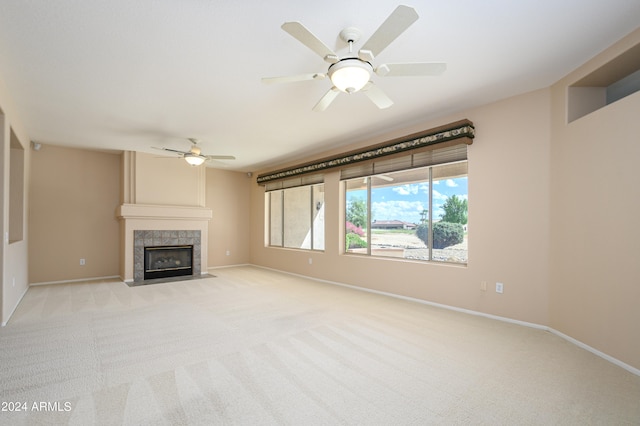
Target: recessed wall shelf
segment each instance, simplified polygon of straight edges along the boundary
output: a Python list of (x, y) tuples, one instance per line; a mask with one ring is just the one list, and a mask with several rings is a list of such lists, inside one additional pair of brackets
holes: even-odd
[(640, 91), (640, 44), (638, 44), (568, 87), (568, 119), (569, 123), (634, 93)]

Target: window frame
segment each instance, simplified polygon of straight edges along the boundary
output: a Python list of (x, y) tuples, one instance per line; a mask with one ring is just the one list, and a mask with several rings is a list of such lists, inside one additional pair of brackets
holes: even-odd
[[(363, 256), (404, 261), (413, 261), (437, 264), (446, 264), (466, 267), (468, 263), (468, 247), (466, 251), (466, 259), (462, 261), (453, 261), (434, 258), (434, 250), (439, 250), (433, 248), (433, 224), (439, 222), (434, 220), (434, 202), (433, 198), (434, 188), (434, 168), (461, 163), (465, 163), (465, 173), (456, 178), (466, 177), (468, 183), (468, 159), (442, 163), (419, 167), (402, 169), (387, 173), (376, 174), (341, 180), (344, 209), (341, 214), (341, 254), (352, 256)], [(377, 188), (381, 188), (385, 186), (376, 186), (372, 184), (373, 179), (382, 175), (387, 175), (391, 176), (395, 173), (401, 173), (407, 171), (418, 172), (425, 169), (426, 180), (415, 183), (426, 183), (428, 187), (428, 193), (426, 198), (428, 214), (427, 218), (428, 240), (425, 245), (428, 252), (427, 259), (411, 258), (399, 257), (381, 254), (372, 253), (373, 215), (372, 205), (373, 201), (372, 192)], [(349, 183), (365, 178), (366, 203), (367, 227), (366, 244), (367, 242), (366, 252), (351, 251), (347, 246), (347, 213), (350, 203), (348, 196), (350, 191), (348, 187)], [(435, 180), (439, 182), (447, 177), (443, 177)], [(468, 185), (466, 191), (468, 201)]]

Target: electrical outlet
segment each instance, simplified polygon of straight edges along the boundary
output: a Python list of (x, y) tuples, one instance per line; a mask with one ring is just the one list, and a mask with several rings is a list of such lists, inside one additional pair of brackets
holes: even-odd
[(311, 258), (309, 258), (308, 261), (310, 265), (313, 263), (313, 259)]
[(496, 285), (496, 292), (501, 294), (502, 292), (503, 294), (504, 285), (503, 283), (497, 282)]
[(80, 260), (80, 266), (84, 266), (85, 264), (85, 260), (86, 259), (82, 258)]
[(486, 281), (482, 281), (480, 284), (480, 290), (482, 291), (486, 291), (487, 289), (487, 283)]
[(230, 256), (230, 250), (226, 250), (226, 256)]

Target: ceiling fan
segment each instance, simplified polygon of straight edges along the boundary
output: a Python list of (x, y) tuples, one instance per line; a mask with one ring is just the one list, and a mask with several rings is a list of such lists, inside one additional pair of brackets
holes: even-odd
[(359, 50), (356, 56), (353, 52), (353, 45), (361, 38), (361, 31), (353, 27), (346, 28), (340, 32), (340, 38), (349, 45), (349, 54), (341, 58), (299, 22), (285, 22), (281, 28), (317, 54), (330, 64), (326, 73), (313, 73), (290, 76), (261, 78), (263, 83), (268, 84), (315, 80), (321, 80), (327, 77), (331, 80), (332, 86), (313, 108), (314, 111), (324, 111), (342, 91), (349, 94), (361, 91), (379, 108), (389, 108), (394, 102), (371, 80), (372, 72), (381, 77), (388, 76), (430, 76), (442, 74), (446, 68), (446, 63), (390, 63), (373, 66), (372, 62), (383, 50), (418, 19), (417, 11), (409, 6), (399, 5)]
[(200, 140), (193, 138), (187, 138), (192, 144), (192, 148), (188, 151), (183, 151), (162, 147), (152, 147), (152, 148), (166, 151), (179, 154), (181, 158), (183, 158), (192, 166), (198, 166), (209, 160), (233, 160), (236, 158), (234, 156), (222, 155), (205, 155), (201, 153), (201, 149), (197, 145)]

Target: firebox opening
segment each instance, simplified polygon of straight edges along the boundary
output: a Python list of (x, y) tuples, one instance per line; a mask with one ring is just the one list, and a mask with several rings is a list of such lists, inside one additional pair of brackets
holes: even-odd
[(193, 275), (193, 245), (183, 245), (179, 246), (157, 246), (144, 248), (144, 280), (190, 275)]

